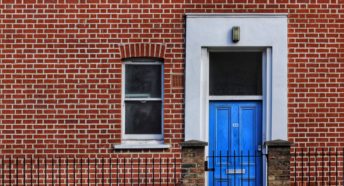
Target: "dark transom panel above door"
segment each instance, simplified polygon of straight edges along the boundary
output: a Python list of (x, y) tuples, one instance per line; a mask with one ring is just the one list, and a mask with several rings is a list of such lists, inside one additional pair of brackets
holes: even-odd
[(216, 95), (262, 95), (262, 52), (210, 52), (209, 56), (210, 60), (209, 73), (209, 95), (213, 96)]

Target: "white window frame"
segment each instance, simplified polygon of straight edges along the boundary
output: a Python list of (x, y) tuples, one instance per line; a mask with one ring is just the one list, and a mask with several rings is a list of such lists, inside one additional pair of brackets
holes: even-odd
[[(164, 93), (164, 77), (164, 67), (162, 62), (158, 60), (154, 60), (142, 58), (143, 59), (133, 59), (127, 60), (122, 63), (122, 101), (121, 105), (122, 105), (121, 113), (122, 117), (121, 116), (122, 121), (121, 125), (122, 137), (123, 142), (121, 143), (128, 143), (132, 142), (136, 143), (139, 141), (143, 142), (147, 142), (152, 141), (150, 142), (155, 142), (163, 140), (164, 118), (163, 114), (163, 110), (164, 100), (163, 101)], [(159, 134), (126, 134), (125, 131), (125, 102), (128, 101), (161, 101), (161, 133)], [(125, 67), (128, 65), (157, 65), (161, 66), (161, 97), (159, 98), (126, 98), (125, 93), (125, 88), (126, 82), (125, 75)]]

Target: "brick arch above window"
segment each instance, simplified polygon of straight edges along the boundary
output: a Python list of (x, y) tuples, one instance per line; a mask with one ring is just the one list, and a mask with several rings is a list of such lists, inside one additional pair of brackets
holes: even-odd
[(137, 43), (133, 44), (125, 44), (120, 46), (120, 51), (121, 57), (122, 59), (129, 58), (138, 57), (157, 58), (164, 58), (165, 52), (165, 46), (164, 44), (144, 43)]

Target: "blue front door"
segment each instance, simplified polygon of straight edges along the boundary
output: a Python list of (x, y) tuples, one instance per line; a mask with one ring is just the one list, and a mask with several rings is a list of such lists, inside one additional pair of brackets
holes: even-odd
[(258, 186), (262, 185), (262, 167), (261, 144), (262, 144), (261, 125), (262, 121), (261, 116), (261, 102), (247, 101), (242, 101), (238, 102), (232, 101), (227, 101), (225, 102), (210, 102), (210, 112), (209, 121), (210, 125), (209, 130), (209, 153), (208, 164), (209, 168), (213, 168), (213, 170), (209, 172), (209, 185), (251, 186)]

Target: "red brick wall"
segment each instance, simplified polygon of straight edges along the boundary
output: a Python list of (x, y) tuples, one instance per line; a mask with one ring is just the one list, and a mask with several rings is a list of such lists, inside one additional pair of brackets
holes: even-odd
[[(173, 146), (167, 150), (144, 150), (156, 157), (166, 156), (180, 158), (180, 148), (179, 143), (183, 141), (183, 103), (184, 91), (182, 81), (184, 71), (185, 13), (195, 12), (200, 13), (288, 13), (289, 23), (289, 140), (295, 143), (297, 147), (314, 146), (344, 146), (344, 4), (343, 0), (222, 0), (61, 0), (1, 0), (0, 6), (0, 155), (29, 156), (33, 154), (52, 157), (64, 156), (91, 157), (116, 156), (120, 151), (113, 152), (112, 145), (121, 142), (121, 99), (121, 58), (131, 56), (145, 56), (156, 55), (157, 48), (162, 51), (158, 55), (164, 58), (165, 70), (164, 89), (164, 140)], [(141, 48), (147, 52), (128, 52), (125, 47)], [(140, 154), (141, 150), (136, 151), (126, 150), (125, 155)]]
[[(166, 153), (179, 152), (179, 143), (183, 141), (183, 87), (178, 84), (172, 88), (172, 75), (178, 82), (183, 72), (183, 21), (183, 14), (176, 14), (170, 9), (173, 4), (167, 4), (164, 12), (160, 3), (144, 3), (130, 2), (124, 3), (101, 1), (43, 1), (3, 1), (0, 5), (0, 33), (1, 45), (0, 82), (1, 100), (0, 117), (1, 127), (0, 140), (1, 154), (10, 154), (23, 155), (27, 154), (62, 155), (82, 155), (99, 156), (113, 154), (112, 144), (121, 142), (120, 128), (121, 124), (121, 59), (128, 57), (157, 57), (164, 58), (165, 67), (164, 130), (166, 143), (172, 144), (172, 149), (157, 151)], [(174, 153), (170, 156), (178, 157), (181, 155)]]

